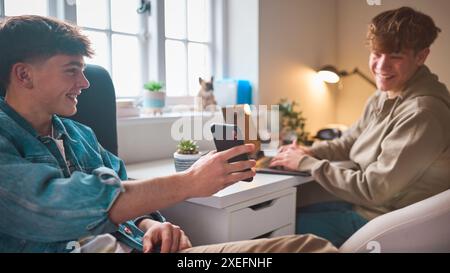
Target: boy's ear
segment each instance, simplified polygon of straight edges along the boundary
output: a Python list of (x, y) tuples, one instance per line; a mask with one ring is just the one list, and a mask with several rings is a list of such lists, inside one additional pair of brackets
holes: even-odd
[(20, 85), (28, 89), (34, 88), (33, 87), (33, 75), (32, 70), (29, 64), (23, 63), (17, 63), (13, 65), (11, 73), (11, 80), (15, 81)]
[(426, 59), (430, 52), (430, 49), (428, 48), (426, 48), (421, 50), (417, 53), (416, 58), (418, 66), (419, 65), (423, 65)]

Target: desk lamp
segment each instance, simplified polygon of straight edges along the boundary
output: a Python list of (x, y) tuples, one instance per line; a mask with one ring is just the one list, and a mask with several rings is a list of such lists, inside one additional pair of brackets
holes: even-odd
[(356, 74), (360, 76), (368, 82), (373, 86), (376, 87), (376, 85), (374, 81), (364, 74), (357, 68), (355, 68), (352, 72), (348, 72), (344, 70), (340, 71), (338, 71), (336, 67), (329, 65), (327, 65), (318, 70), (318, 74), (321, 79), (325, 82), (330, 83), (335, 83), (339, 82), (340, 78), (340, 77), (344, 77)]

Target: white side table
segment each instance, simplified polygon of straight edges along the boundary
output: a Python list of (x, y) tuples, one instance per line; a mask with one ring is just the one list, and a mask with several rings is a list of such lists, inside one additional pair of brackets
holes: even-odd
[[(310, 177), (306, 177), (264, 174), (258, 173), (252, 182), (239, 182), (224, 189), (209, 197), (201, 198), (192, 198), (161, 211), (168, 221), (181, 226), (190, 238), (194, 245), (199, 245), (265, 237), (272, 237), (296, 233), (295, 232), (296, 186), (314, 180)], [(128, 177), (136, 179), (146, 179), (170, 175), (175, 173), (173, 159), (168, 159), (127, 165)]]

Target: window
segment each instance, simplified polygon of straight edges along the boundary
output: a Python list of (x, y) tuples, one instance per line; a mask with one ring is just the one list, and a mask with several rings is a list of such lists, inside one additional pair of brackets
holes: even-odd
[(91, 40), (96, 54), (93, 58), (86, 62), (97, 64), (107, 68), (110, 72), (114, 82), (117, 97), (131, 97), (138, 96), (146, 79), (144, 77), (145, 69), (142, 50), (148, 50), (147, 27), (145, 20), (140, 20), (146, 15), (141, 15), (137, 11), (142, 1), (134, 0), (130, 1), (116, 0), (77, 0), (76, 6), (77, 24), (82, 27)]
[(42, 16), (48, 15), (48, 0), (36, 0), (32, 1), (26, 0), (3, 0), (4, 11), (4, 15), (9, 16), (21, 15), (25, 14), (40, 15), (44, 15)]
[[(100, 65), (106, 68), (111, 74), (116, 90), (117, 97), (135, 97), (141, 94), (145, 82), (151, 80), (160, 80), (166, 83), (167, 96), (172, 97), (196, 96), (199, 88), (198, 77), (209, 78), (213, 73), (214, 62), (213, 53), (213, 0), (94, 0), (0, 0), (0, 16), (10, 16), (24, 14), (48, 15), (76, 22), (90, 38), (96, 55), (91, 59), (86, 59), (86, 62)], [(143, 3), (152, 3), (151, 12), (138, 13), (137, 9), (141, 7)]]
[(164, 0), (165, 46), (165, 63), (167, 96), (193, 96), (197, 94), (199, 85), (198, 80), (199, 77), (207, 78), (211, 76), (212, 72), (212, 43), (211, 12), (212, 14), (211, 0)]

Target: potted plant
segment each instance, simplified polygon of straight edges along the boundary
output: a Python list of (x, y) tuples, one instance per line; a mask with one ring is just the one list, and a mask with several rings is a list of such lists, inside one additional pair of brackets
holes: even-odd
[(198, 149), (198, 145), (194, 141), (190, 140), (181, 140), (177, 146), (177, 150), (174, 154), (174, 162), (176, 171), (179, 172), (183, 171), (187, 169), (201, 157), (201, 155)]
[(279, 103), (280, 121), (280, 140), (282, 141), (283, 145), (292, 143), (293, 140), (296, 139), (298, 144), (311, 145), (312, 143), (309, 139), (309, 133), (305, 131), (305, 122), (306, 120), (303, 116), (302, 112), (297, 110), (298, 103), (295, 101), (290, 102), (286, 99), (282, 99)]
[(164, 85), (162, 82), (155, 81), (151, 81), (144, 84), (144, 89), (145, 87), (146, 91), (144, 94), (143, 103), (144, 108), (149, 110), (154, 114), (158, 112), (162, 115), (162, 109), (164, 108), (165, 104), (165, 100), (166, 94), (164, 88), (163, 89)]

